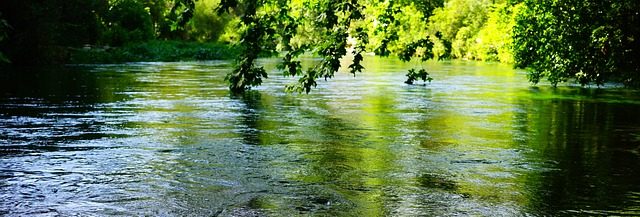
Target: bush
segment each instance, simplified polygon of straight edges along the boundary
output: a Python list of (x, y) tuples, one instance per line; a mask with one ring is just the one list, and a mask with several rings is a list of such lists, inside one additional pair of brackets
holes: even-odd
[(473, 55), (476, 59), (490, 61), (498, 61), (506, 63), (513, 63), (513, 57), (512, 46), (513, 42), (512, 35), (513, 28), (515, 25), (515, 18), (522, 6), (521, 4), (510, 6), (506, 4), (496, 4), (491, 12), (485, 25), (479, 31), (475, 38), (476, 43), (472, 45)]
[(196, 2), (195, 11), (194, 15), (187, 25), (187, 32), (190, 39), (199, 41), (203, 42), (210, 41), (216, 41), (224, 33), (226, 25), (232, 20), (232, 16), (228, 14), (219, 15), (214, 11), (217, 6), (217, 1), (209, 0), (201, 0)]
[(154, 36), (154, 32), (150, 15), (142, 3), (134, 0), (116, 0), (111, 6), (104, 17), (104, 21), (106, 29), (103, 35), (102, 42), (110, 45), (119, 46), (132, 42), (137, 42), (151, 40)]
[(430, 17), (429, 28), (430, 32), (440, 33), (443, 36), (434, 41), (434, 55), (439, 58), (444, 58), (448, 57), (478, 60), (497, 61), (508, 63), (513, 63), (512, 40), (512, 32), (518, 12), (523, 6), (520, 4), (512, 5), (503, 1), (450, 0), (444, 7), (436, 9), (433, 16)]
[(545, 77), (552, 85), (556, 85), (560, 82), (575, 81), (583, 85), (593, 84), (602, 85), (609, 81), (620, 82), (628, 86), (640, 87), (640, 40), (640, 27), (637, 23), (640, 18), (638, 11), (640, 1), (614, 0), (610, 1), (524, 0), (525, 7), (519, 12), (514, 33), (514, 49), (516, 66), (529, 69), (529, 78), (531, 82), (537, 83)]

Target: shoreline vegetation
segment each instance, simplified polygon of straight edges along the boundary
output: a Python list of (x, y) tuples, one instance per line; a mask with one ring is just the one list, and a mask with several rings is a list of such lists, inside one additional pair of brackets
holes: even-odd
[(190, 61), (213, 60), (233, 60), (238, 54), (239, 50), (233, 45), (215, 42), (200, 42), (167, 40), (153, 40), (147, 42), (131, 43), (118, 47), (86, 45), (80, 48), (69, 48), (68, 61), (65, 63), (72, 64), (106, 64), (130, 62), (167, 62)]
[[(290, 91), (309, 92), (319, 79), (331, 79), (340, 66), (340, 59), (347, 54), (355, 56), (348, 70), (355, 75), (364, 69), (360, 63), (366, 54), (395, 57), (403, 61), (448, 59), (494, 61), (511, 64), (528, 72), (528, 79), (533, 85), (545, 80), (554, 86), (559, 83), (574, 82), (584, 86), (618, 82), (628, 87), (640, 87), (640, 27), (636, 24), (640, 19), (640, 1), (613, 0), (609, 1), (529, 0), (359, 0), (245, 0), (50, 0), (46, 1), (24, 0), (20, 1), (0, 1), (0, 65), (31, 66), (152, 61), (235, 60), (234, 69), (227, 76), (232, 92), (240, 92), (260, 85), (267, 72), (256, 62), (256, 58), (277, 56), (283, 60), (279, 67), (286, 75), (300, 78), (297, 83), (286, 87)], [(419, 80), (431, 82), (428, 70), (408, 69), (407, 84)], [(312, 67), (302, 68), (300, 58), (303, 53), (321, 57), (321, 61)]]

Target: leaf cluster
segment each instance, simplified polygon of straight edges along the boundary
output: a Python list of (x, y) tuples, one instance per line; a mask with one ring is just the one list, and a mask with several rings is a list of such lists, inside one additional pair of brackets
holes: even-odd
[[(348, 66), (349, 73), (356, 75), (364, 70), (362, 63), (365, 52), (372, 50), (375, 54), (384, 56), (397, 55), (407, 62), (414, 56), (420, 56), (422, 61), (433, 58), (432, 50), (433, 44), (426, 30), (427, 13), (420, 10), (431, 12), (436, 6), (442, 4), (442, 0), (426, 1), (399, 1), (355, 0), (249, 0), (240, 1), (223, 0), (218, 8), (220, 13), (230, 13), (234, 11), (243, 11), (240, 25), (248, 28), (241, 28), (241, 38), (239, 44), (244, 50), (236, 61), (236, 68), (227, 76), (232, 92), (240, 92), (260, 84), (267, 75), (261, 67), (256, 65), (256, 54), (267, 51), (278, 51), (282, 56), (282, 60), (278, 67), (285, 76), (298, 76), (298, 82), (286, 86), (287, 91), (309, 93), (317, 84), (318, 79), (331, 79), (342, 66), (342, 59), (349, 54), (354, 58)], [(306, 53), (312, 53), (321, 57), (320, 62), (306, 69), (302, 68), (300, 56)], [(252, 10), (259, 19), (251, 19)], [(418, 73), (418, 78), (423, 76)]]
[(530, 82), (537, 83), (544, 77), (554, 86), (561, 82), (574, 81), (583, 85), (593, 84), (601, 85), (609, 81), (621, 82), (629, 86), (640, 86), (640, 62), (637, 58), (640, 54), (640, 16), (638, 12), (640, 8), (638, 1), (627, 1), (619, 0), (597, 1), (546, 0), (540, 1), (528, 0), (523, 2), (527, 7), (518, 15), (517, 24), (514, 30), (514, 38), (515, 60), (518, 67), (531, 69), (528, 75)]
[(414, 69), (410, 69), (406, 75), (407, 76), (407, 80), (404, 82), (407, 84), (414, 84), (415, 81), (419, 79), (420, 79), (424, 82), (430, 82), (433, 80), (429, 75), (429, 74), (425, 69), (421, 69), (417, 71)]

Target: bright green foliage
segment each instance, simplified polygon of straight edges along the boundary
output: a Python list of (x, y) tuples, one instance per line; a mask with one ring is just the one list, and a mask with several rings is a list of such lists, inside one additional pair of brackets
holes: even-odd
[(369, 25), (369, 34), (371, 37), (370, 45), (376, 55), (387, 56), (391, 53), (389, 46), (398, 39), (398, 32), (396, 29), (400, 24), (395, 18), (394, 14), (399, 13), (400, 9), (392, 3), (394, 1), (386, 1), (380, 4), (368, 7), (366, 12), (364, 13), (370, 15), (366, 21)]
[(208, 41), (206, 42), (216, 41), (223, 34), (228, 23), (233, 19), (232, 15), (216, 13), (215, 8), (218, 6), (219, 2), (215, 0), (200, 0), (195, 3), (195, 11), (193, 16), (186, 26), (189, 39), (193, 39), (199, 41)]
[(505, 63), (513, 63), (512, 42), (512, 31), (515, 24), (515, 18), (519, 11), (523, 6), (522, 4), (512, 5), (503, 3), (501, 4), (493, 4), (493, 10), (488, 14), (489, 18), (485, 24), (479, 31), (475, 37), (475, 43), (470, 47), (476, 60), (499, 61)]
[[(257, 8), (262, 2), (254, 1), (247, 1), (247, 2), (242, 19), (242, 33), (241, 38), (242, 42), (241, 49), (241, 54), (237, 61), (237, 65), (233, 71), (226, 76), (226, 78), (230, 83), (229, 89), (234, 92), (242, 92), (247, 88), (253, 86), (259, 86), (262, 82), (262, 78), (266, 78), (267, 74), (263, 67), (257, 66), (255, 62), (259, 55), (263, 50), (263, 44), (267, 44), (269, 40), (267, 32), (272, 33), (275, 31), (269, 24), (261, 19), (269, 19), (269, 17), (258, 14)], [(231, 5), (236, 5), (237, 1), (232, 3), (226, 2), (230, 5), (221, 5), (218, 9), (218, 11), (228, 10)]]
[[(258, 53), (283, 52), (283, 60), (279, 67), (286, 76), (300, 76), (297, 83), (286, 87), (287, 91), (308, 92), (317, 85), (316, 80), (322, 78), (331, 79), (341, 66), (341, 61), (350, 51), (353, 56), (353, 62), (347, 67), (354, 76), (365, 68), (361, 65), (364, 51), (371, 50), (380, 55), (401, 55), (404, 61), (408, 61), (417, 54), (424, 60), (431, 58), (432, 44), (426, 31), (426, 19), (413, 1), (406, 1), (396, 5), (392, 1), (322, 0), (303, 0), (281, 1), (258, 0), (238, 2), (227, 0), (221, 3), (220, 11), (234, 12), (242, 11), (240, 44), (243, 51), (238, 59), (236, 69), (226, 77), (230, 82), (230, 89), (234, 92), (241, 92), (253, 86), (258, 86), (267, 75), (263, 69), (255, 64)], [(307, 52), (312, 52), (323, 58), (319, 63), (303, 71), (299, 56)], [(422, 1), (421, 9), (432, 6)]]
[(434, 40), (435, 43), (433, 53), (438, 58), (454, 58), (478, 60), (498, 61), (508, 63), (514, 62), (511, 50), (512, 38), (511, 34), (515, 21), (515, 15), (522, 6), (509, 4), (502, 1), (474, 0), (451, 0), (446, 2), (445, 6), (434, 11), (434, 15), (429, 20), (429, 30), (432, 34), (441, 36)]
[(428, 21), (428, 20), (433, 14), (434, 9), (438, 8), (443, 6), (445, 0), (399, 0), (398, 2), (402, 5), (407, 5), (416, 7), (420, 13), (418, 14), (424, 18), (424, 21)]
[(169, 10), (165, 14), (165, 21), (167, 25), (162, 27), (160, 32), (162, 37), (167, 38), (171, 38), (178, 39), (185, 38), (186, 32), (187, 31), (186, 26), (193, 16), (195, 12), (195, 0), (172, 0), (172, 5)]
[[(451, 0), (446, 2), (444, 7), (436, 9), (433, 16), (430, 19), (429, 27), (432, 32), (440, 32), (443, 40), (451, 43), (451, 53), (453, 58), (472, 58), (470, 47), (474, 41), (474, 37), (482, 27), (486, 20), (489, 9), (491, 3), (487, 0)], [(444, 55), (442, 51), (437, 54)]]
[[(242, 52), (237, 61), (235, 69), (226, 77), (230, 84), (230, 89), (234, 92), (241, 92), (253, 86), (261, 85), (262, 79), (268, 75), (262, 67), (256, 65), (255, 61), (260, 53), (269, 53), (278, 49), (286, 52), (282, 63), (279, 68), (285, 70), (285, 75), (294, 76), (300, 76), (298, 84), (287, 86), (288, 91), (309, 92), (311, 88), (317, 86), (316, 79), (321, 78), (330, 79), (340, 67), (340, 59), (347, 53), (346, 46), (352, 22), (362, 19), (362, 6), (356, 1), (339, 1), (335, 0), (294, 2), (280, 1), (244, 1), (242, 5), (234, 1), (223, 1), (218, 11), (231, 11), (233, 6), (242, 7), (241, 37), (240, 42)], [(315, 52), (323, 57), (322, 63), (303, 71), (298, 56), (313, 48)], [(363, 67), (359, 63), (362, 59), (363, 47), (354, 49), (355, 61), (351, 68), (353, 73), (360, 71)], [(361, 28), (355, 28), (355, 34), (360, 42), (368, 40)], [(315, 19), (307, 19), (311, 16)]]
[[(319, 78), (329, 79), (333, 77), (340, 67), (340, 59), (347, 54), (346, 48), (350, 30), (349, 27), (357, 21), (363, 19), (362, 6), (355, 0), (347, 1), (331, 0), (326, 1), (310, 2), (320, 15), (315, 21), (315, 29), (321, 32), (319, 40), (314, 43), (310, 43), (304, 47), (317, 48), (317, 53), (323, 57), (322, 62), (303, 72), (298, 84), (286, 86), (289, 91), (305, 92), (308, 93), (312, 87), (317, 86), (315, 81)], [(363, 49), (354, 49), (353, 53), (355, 56), (353, 64), (350, 67), (353, 74), (361, 71), (364, 67), (360, 65)], [(354, 35), (360, 37), (356, 39), (362, 43), (368, 40), (368, 36), (364, 33), (362, 28), (357, 28)], [(307, 19), (306, 22), (311, 22)]]
[(618, 81), (630, 86), (640, 86), (640, 18), (640, 2), (622, 0), (592, 1), (547, 0), (539, 1), (528, 0), (524, 1), (526, 8), (519, 14), (514, 34), (515, 60), (517, 66), (530, 69), (529, 78), (531, 82), (538, 83), (541, 79), (546, 77), (552, 85), (572, 80), (584, 85), (593, 83), (597, 85), (601, 85), (608, 81)]
[[(363, 24), (370, 38), (366, 49), (373, 52), (377, 55), (384, 56), (395, 55), (399, 56), (404, 55), (413, 49), (407, 49), (408, 45), (417, 43), (418, 41), (425, 40), (433, 41), (435, 37), (427, 32), (427, 21), (433, 10), (437, 7), (442, 6), (443, 2), (439, 0), (413, 1), (412, 0), (398, 1), (379, 1), (371, 0), (365, 2), (367, 6), (364, 10), (365, 17)], [(424, 49), (419, 49), (414, 52), (420, 56), (424, 56)]]
[[(331, 79), (341, 66), (341, 59), (348, 58), (353, 60), (348, 66), (348, 71), (354, 75), (365, 70), (361, 63), (366, 51), (382, 56), (396, 56), (404, 61), (452, 58), (506, 62), (530, 69), (529, 79), (535, 83), (546, 77), (553, 85), (572, 79), (582, 84), (602, 84), (608, 81), (621, 82), (630, 86), (640, 86), (639, 64), (640, 6), (638, 1), (616, 0), (590, 1), (560, 0), (335, 0), (46, 0), (24, 0), (20, 1), (0, 1), (0, 62), (10, 61), (16, 64), (40, 64), (63, 63), (70, 60), (82, 62), (107, 62), (157, 60), (162, 61), (229, 58), (208, 46), (216, 42), (233, 43), (240, 54), (236, 61), (236, 68), (227, 76), (232, 92), (240, 92), (261, 84), (268, 73), (255, 62), (260, 57), (279, 54), (283, 59), (279, 67), (285, 75), (298, 77), (298, 82), (285, 88), (290, 91), (307, 92), (317, 85), (317, 79)], [(407, 75), (407, 83), (432, 80), (426, 70), (411, 69)], [(320, 62), (304, 70), (300, 58), (301, 54), (314, 54), (321, 58)], [(208, 42), (201, 50), (174, 42), (177, 40)], [(96, 45), (91, 49), (81, 49), (85, 44)], [(170, 40), (163, 44), (152, 39)], [(230, 49), (225, 45), (221, 52)]]

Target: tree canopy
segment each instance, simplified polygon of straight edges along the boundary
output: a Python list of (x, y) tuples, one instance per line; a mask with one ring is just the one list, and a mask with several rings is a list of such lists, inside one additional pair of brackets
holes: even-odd
[[(514, 62), (516, 66), (529, 69), (529, 80), (536, 84), (545, 76), (554, 86), (559, 82), (574, 80), (582, 85), (591, 84), (601, 85), (608, 81), (621, 82), (629, 86), (640, 86), (639, 64), (637, 60), (640, 40), (639, 2), (622, 0), (592, 1), (551, 0), (538, 1), (528, 0), (522, 1), (449, 0), (441, 8), (426, 10), (416, 13), (414, 1), (377, 1), (321, 0), (286, 1), (252, 0), (244, 1), (224, 0), (218, 11), (229, 11), (244, 8), (242, 16), (243, 35), (240, 41), (244, 49), (238, 60), (238, 66), (228, 77), (231, 91), (238, 92), (260, 84), (267, 73), (254, 63), (260, 52), (281, 50), (286, 52), (281, 67), (287, 76), (301, 76), (298, 83), (287, 87), (288, 90), (309, 92), (319, 78), (331, 78), (340, 66), (339, 59), (345, 57), (349, 38), (356, 38), (353, 50), (353, 63), (348, 67), (354, 75), (364, 69), (360, 63), (364, 51), (369, 50), (383, 56), (393, 54), (406, 61), (415, 56), (420, 56), (422, 60), (438, 57), (447, 57)], [(306, 70), (300, 69), (300, 62), (295, 59), (302, 53), (312, 51), (323, 58), (320, 64)], [(407, 74), (409, 78), (406, 83), (411, 83), (418, 78), (428, 81), (432, 80), (424, 69), (417, 71), (413, 69)], [(442, 2), (420, 4), (432, 6)]]
[[(70, 59), (69, 51), (88, 44), (121, 47), (151, 40), (166, 40), (216, 42), (238, 51), (235, 67), (227, 76), (230, 91), (241, 92), (261, 84), (268, 74), (256, 61), (259, 57), (278, 56), (283, 59), (279, 67), (286, 76), (298, 77), (297, 83), (286, 86), (289, 91), (308, 93), (317, 83), (318, 79), (331, 79), (341, 66), (341, 58), (353, 58), (347, 68), (354, 76), (365, 69), (361, 62), (368, 52), (381, 56), (395, 56), (404, 61), (453, 58), (468, 60), (499, 61), (527, 69), (530, 82), (537, 83), (546, 78), (552, 85), (574, 81), (583, 85), (617, 82), (634, 87), (640, 87), (640, 64), (638, 60), (640, 44), (640, 2), (623, 0), (583, 1), (567, 0), (283, 0), (47, 0), (0, 1), (0, 63), (29, 64), (64, 63)], [(162, 46), (149, 48), (142, 46), (131, 46), (115, 54), (114, 60), (143, 61), (145, 56), (131, 53), (170, 52), (162, 56), (172, 57), (177, 49), (186, 49), (180, 43), (166, 42), (180, 47)], [(406, 83), (411, 84), (418, 80), (431, 81), (431, 77), (425, 68), (408, 70)], [(190, 59), (203, 59), (222, 56), (208, 49), (188, 49)], [(302, 54), (312, 54), (321, 57), (320, 63), (304, 69), (300, 59)], [(163, 43), (148, 43), (155, 47)], [(159, 58), (170, 60), (177, 58)]]
[[(286, 86), (286, 90), (307, 93), (317, 85), (316, 80), (322, 78), (331, 79), (341, 66), (340, 59), (347, 55), (347, 49), (350, 48), (353, 58), (352, 64), (347, 67), (354, 76), (365, 68), (361, 64), (365, 52), (372, 39), (376, 41), (374, 50), (376, 54), (385, 56), (395, 52), (403, 60), (408, 61), (420, 50), (423, 61), (432, 57), (431, 52), (433, 44), (429, 39), (430, 34), (410, 34), (414, 31), (423, 32), (426, 25), (420, 25), (439, 2), (425, 1), (400, 1), (402, 2), (368, 0), (364, 1), (352, 0), (249, 0), (243, 1), (223, 0), (218, 8), (218, 12), (236, 12), (241, 18), (240, 38), (241, 54), (237, 60), (237, 66), (227, 77), (232, 92), (240, 92), (262, 83), (262, 79), (267, 77), (266, 71), (255, 63), (260, 54), (278, 52), (285, 52), (279, 67), (286, 76), (299, 76), (298, 83)], [(312, 52), (322, 57), (321, 63), (304, 70), (298, 56), (307, 52)], [(429, 81), (428, 73), (424, 70), (417, 71), (410, 71), (407, 83), (411, 83), (418, 78)], [(406, 13), (417, 14), (418, 20), (413, 20), (419, 25), (411, 26), (411, 17)], [(367, 11), (367, 8), (381, 8), (374, 11)], [(420, 11), (416, 10), (415, 4), (419, 4)], [(392, 48), (393, 43), (402, 43)], [(350, 38), (354, 43), (350, 44)]]
[(640, 16), (640, 1), (617, 0), (589, 1), (557, 0), (524, 0), (525, 8), (518, 17), (514, 30), (514, 45), (516, 66), (530, 69), (529, 78), (531, 82), (536, 83), (546, 77), (555, 87), (556, 83), (574, 80), (583, 85), (592, 84), (601, 85), (608, 81), (621, 82), (626, 85), (640, 87)]

